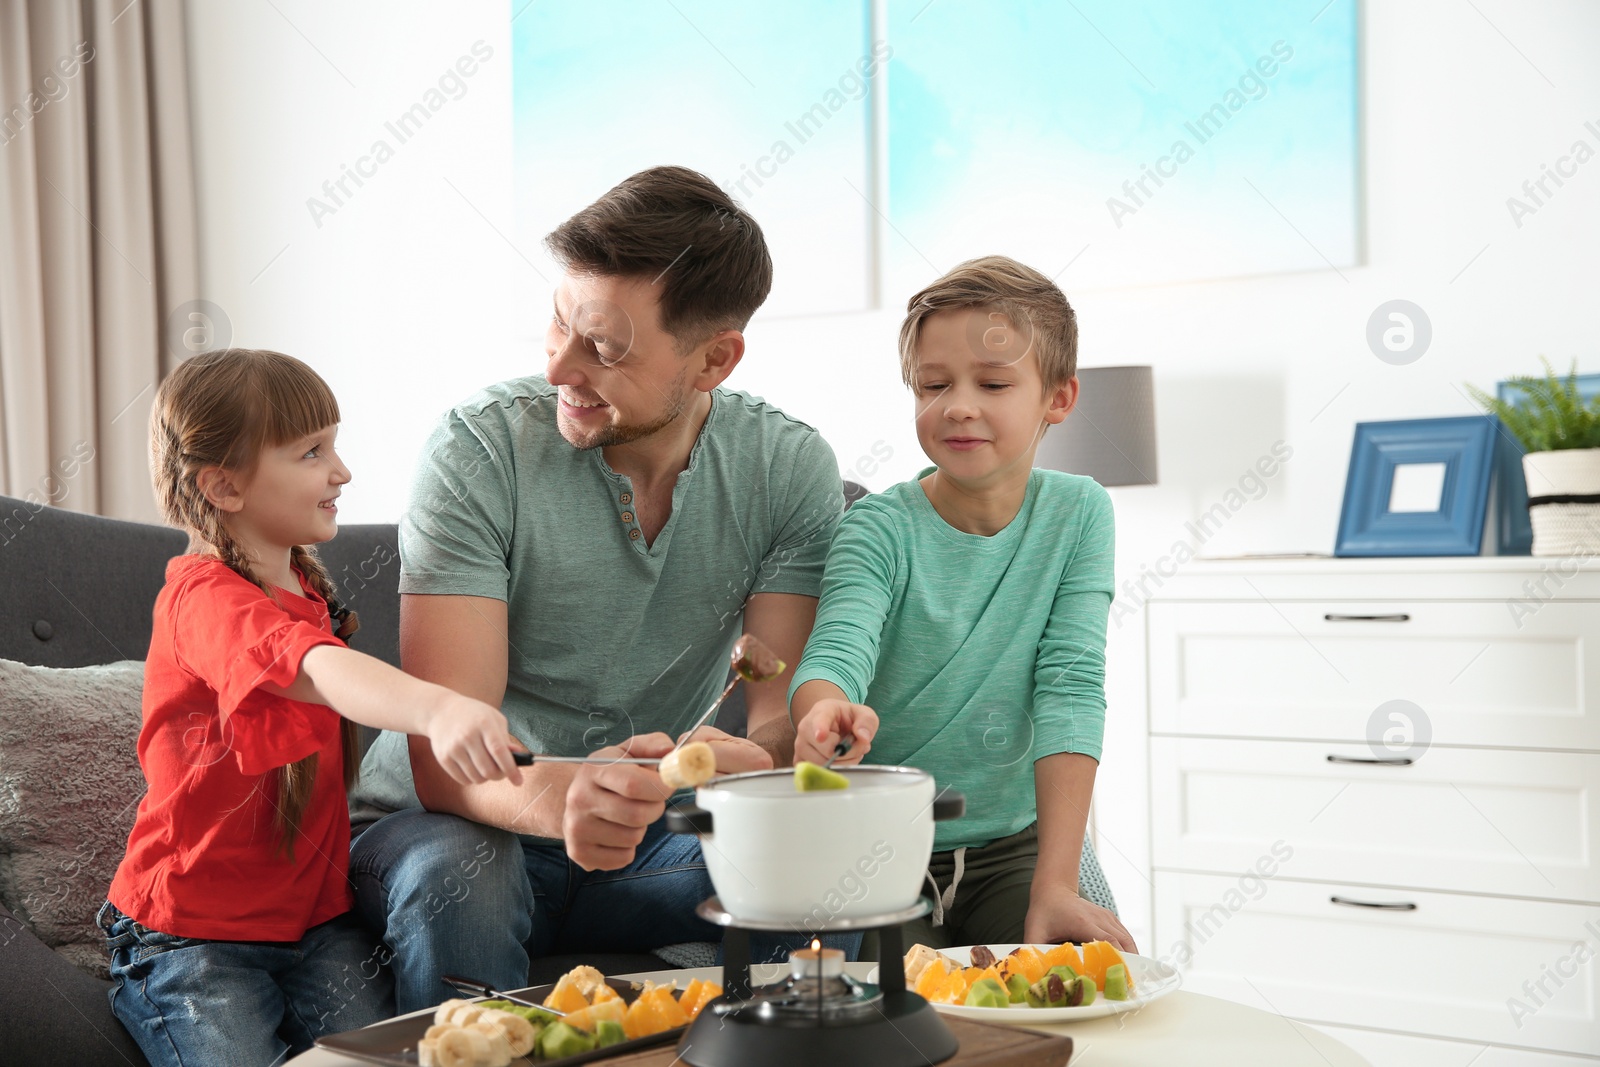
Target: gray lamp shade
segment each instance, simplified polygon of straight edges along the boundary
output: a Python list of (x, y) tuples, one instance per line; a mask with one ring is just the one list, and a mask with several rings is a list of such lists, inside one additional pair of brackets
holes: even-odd
[(1078, 368), (1080, 391), (1076, 406), (1063, 422), (1046, 431), (1035, 456), (1035, 466), (1089, 476), (1104, 486), (1149, 485), (1157, 482), (1157, 461), (1152, 368), (1148, 366)]

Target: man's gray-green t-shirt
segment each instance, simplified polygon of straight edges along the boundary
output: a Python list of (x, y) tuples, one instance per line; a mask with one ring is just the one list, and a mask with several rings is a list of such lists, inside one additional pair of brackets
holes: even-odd
[[(540, 375), (494, 384), (447, 414), (428, 440), (400, 530), (401, 594), (470, 595), (503, 600), (508, 604), (508, 683), (502, 708), (514, 734), (534, 752), (579, 756), (637, 733), (685, 730), (721, 690), (749, 596), (766, 592), (818, 595), (828, 546), (844, 504), (835, 455), (815, 429), (744, 393), (715, 389), (709, 414), (673, 491), (671, 516), (649, 546), (632, 509), (633, 485), (607, 465), (601, 449), (577, 450), (556, 427), (557, 390)], [(368, 751), (350, 806), (356, 824), (417, 804), (405, 736), (385, 732)]]
[(1036, 820), (1033, 762), (1064, 751), (1100, 757), (1104, 722), (1104, 651), (1113, 590), (1114, 522), (1109, 494), (1090, 478), (1034, 469), (1018, 514), (997, 534), (982, 537), (955, 529), (937, 513), (917, 479), (855, 502), (837, 528), (830, 551), (815, 625), (789, 691), (810, 679), (826, 679), (878, 713), (881, 725), (864, 762), (919, 767), (966, 796), (966, 816), (937, 826), (934, 848), (979, 847), (1022, 830)]

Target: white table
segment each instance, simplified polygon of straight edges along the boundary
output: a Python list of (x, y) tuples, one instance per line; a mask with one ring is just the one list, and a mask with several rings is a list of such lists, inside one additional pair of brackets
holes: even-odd
[[(1366, 1067), (1367, 1061), (1338, 1041), (1316, 1029), (1252, 1007), (1179, 989), (1140, 1009), (1088, 1021), (1036, 1026), (1037, 1031), (1070, 1035), (1075, 1041), (1070, 1067), (1152, 1067), (1164, 1064), (1181, 1064), (1185, 1067), (1237, 1067), (1241, 1064), (1267, 1064), (1278, 1067)], [(678, 980), (680, 986), (695, 977), (721, 981), (720, 968), (653, 972), (616, 976), (627, 980)], [(363, 1067), (360, 1061), (314, 1049), (292, 1060), (292, 1067)], [(752, 976), (758, 982), (774, 980), (778, 969), (772, 966), (770, 975), (758, 966)], [(847, 965), (856, 977), (865, 978), (873, 963)]]

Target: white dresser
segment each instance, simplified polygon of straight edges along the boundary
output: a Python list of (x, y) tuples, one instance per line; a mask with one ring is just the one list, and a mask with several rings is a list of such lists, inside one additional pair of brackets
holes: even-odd
[(1377, 1064), (1554, 1067), (1600, 1060), (1600, 564), (1524, 558), (1195, 562), (1154, 589), (1146, 608), (1155, 951), (1184, 970), (1186, 986), (1322, 1025)]

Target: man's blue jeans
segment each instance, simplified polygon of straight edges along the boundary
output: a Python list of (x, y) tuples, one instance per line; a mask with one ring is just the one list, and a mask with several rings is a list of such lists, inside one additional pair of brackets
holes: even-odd
[[(668, 833), (663, 820), (649, 827), (632, 863), (620, 870), (587, 872), (569, 860), (564, 849), (455, 816), (411, 809), (390, 814), (358, 833), (352, 845), (350, 871), (360, 915), (391, 949), (397, 1009), (402, 1013), (429, 1007), (452, 995), (440, 980), (443, 974), (464, 975), (510, 991), (526, 986), (530, 959), (557, 953), (642, 953), (674, 943), (721, 940), (721, 929), (697, 917), (695, 907), (714, 893), (696, 836)], [(751, 938), (754, 959), (781, 959), (810, 940), (810, 934)], [(853, 957), (859, 949), (860, 935), (824, 938)]]
[(145, 927), (106, 902), (97, 917), (111, 951), (111, 1007), (154, 1067), (272, 1067), (310, 1048), (314, 1038), (379, 1022), (393, 1014), (389, 973), (381, 963), (387, 952), (350, 913), (307, 930), (300, 942), (238, 942), (179, 937)]

